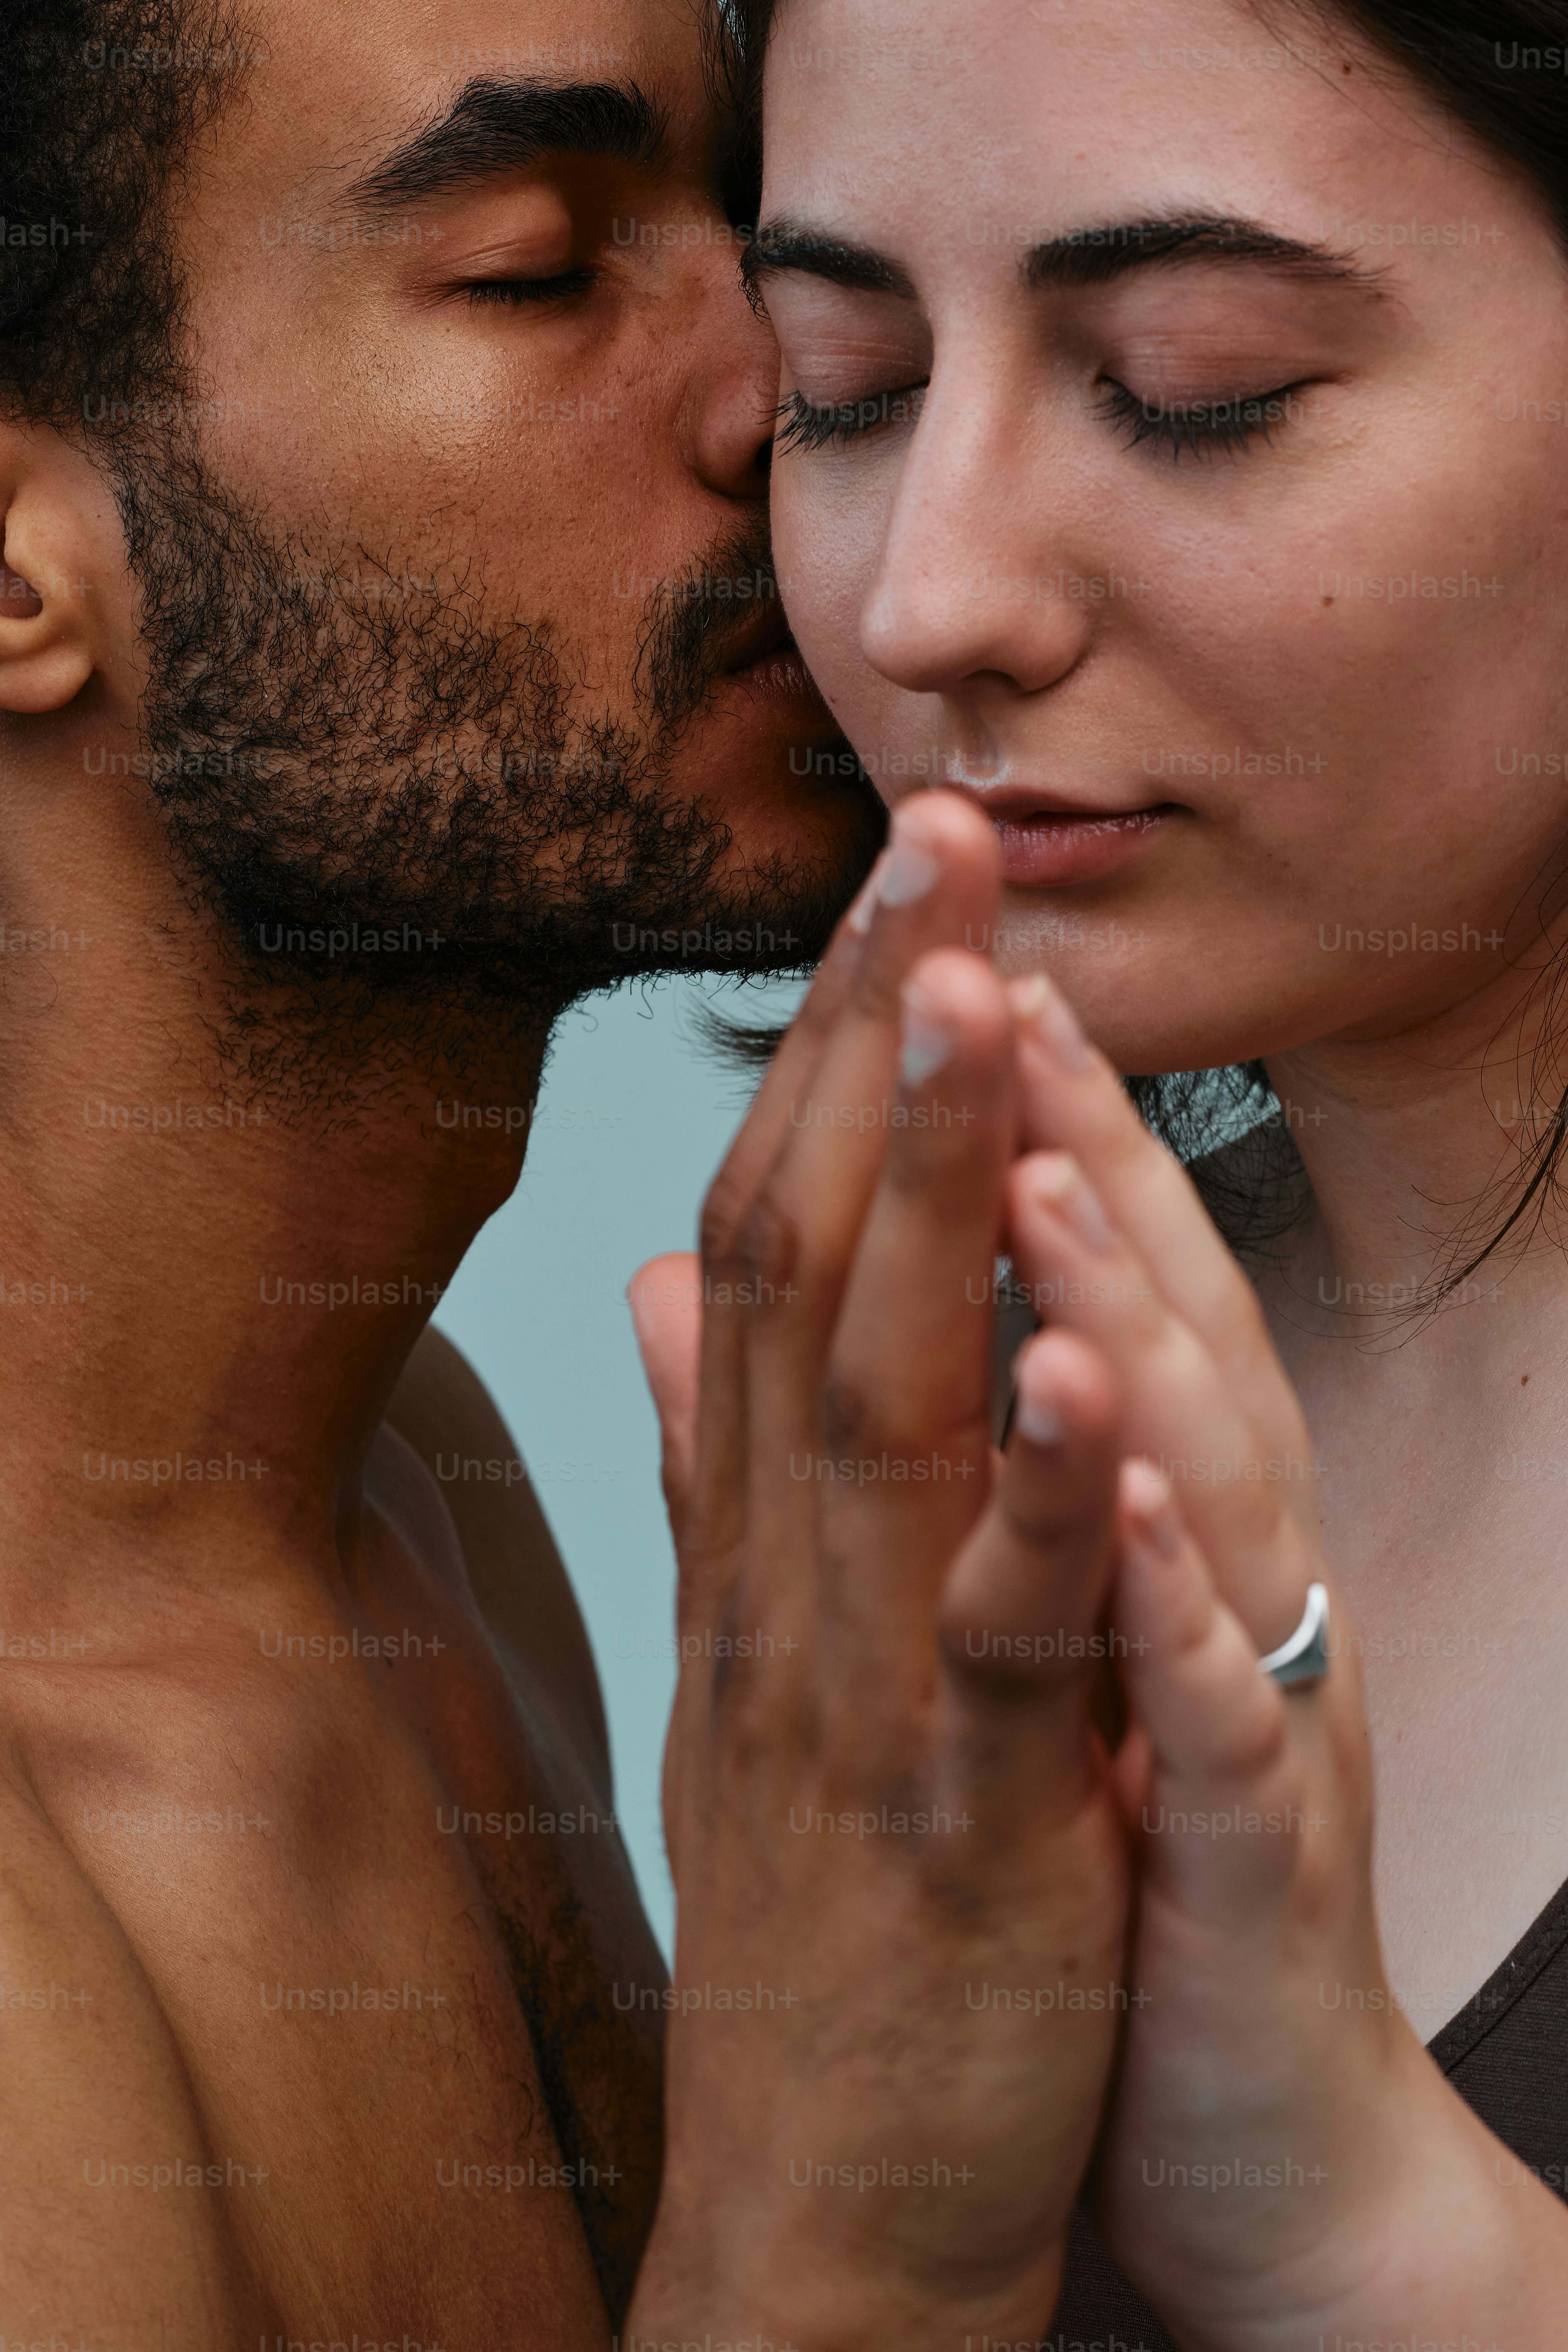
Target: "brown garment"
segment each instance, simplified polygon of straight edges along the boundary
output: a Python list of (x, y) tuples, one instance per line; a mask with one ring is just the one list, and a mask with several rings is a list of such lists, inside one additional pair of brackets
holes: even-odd
[[(1482, 1988), (1443, 2026), (1427, 2048), (1436, 2063), (1489, 2130), (1560, 2196), (1568, 2196), (1568, 1885), (1563, 1885)], [(1047, 2352), (1178, 2352), (1175, 2341), (1151, 2305), (1111, 2263), (1081, 2207), (1073, 2217), (1063, 2290), (1046, 2344)]]

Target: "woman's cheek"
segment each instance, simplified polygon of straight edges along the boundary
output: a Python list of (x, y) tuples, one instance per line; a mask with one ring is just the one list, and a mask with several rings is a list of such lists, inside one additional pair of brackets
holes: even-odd
[(871, 482), (847, 495), (844, 480), (829, 464), (819, 467), (820, 490), (813, 488), (810, 459), (784, 460), (774, 472), (772, 499), (774, 560), (787, 613), (805, 662), (845, 731), (859, 749), (888, 735), (889, 709), (905, 697), (868, 664), (861, 647), (861, 617), (875, 579), (882, 532), (882, 505)]

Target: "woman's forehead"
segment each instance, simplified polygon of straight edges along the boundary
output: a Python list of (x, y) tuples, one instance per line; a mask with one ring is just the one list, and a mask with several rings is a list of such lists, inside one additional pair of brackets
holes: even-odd
[(1393, 193), (1444, 219), (1468, 171), (1478, 184), (1498, 178), (1496, 159), (1457, 130), (1426, 89), (1353, 35), (1291, 10), (1262, 17), (1241, 0), (1133, 0), (1087, 7), (1049, 0), (1004, 0), (977, 12), (960, 0), (931, 0), (913, 15), (892, 0), (787, 0), (775, 21), (765, 72), (765, 209), (789, 211), (851, 204), (921, 243), (992, 243), (1022, 221), (1041, 242), (1106, 222), (1170, 210), (1288, 216), (1280, 226), (1375, 215)]

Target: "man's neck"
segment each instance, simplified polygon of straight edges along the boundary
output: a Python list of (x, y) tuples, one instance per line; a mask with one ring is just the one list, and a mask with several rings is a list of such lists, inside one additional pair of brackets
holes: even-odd
[(103, 786), (85, 849), (74, 794), (28, 814), (25, 837), (9, 844), (0, 972), (0, 1179), (7, 1209), (0, 1270), (0, 1475), (9, 1523), (0, 1598), (37, 1576), (40, 1592), (93, 1574), (113, 1531), (154, 1544), (163, 1573), (230, 1576), (252, 1533), (257, 1554), (329, 1555), (399, 1370), (474, 1234), (516, 1184), (549, 1026), (545, 1017), (489, 1034), (458, 1004), (424, 1008), (403, 1029), (391, 1004), (382, 1041), (332, 1042), (329, 974), (313, 1025), (280, 997), (261, 1007), (273, 1037), (293, 1018), (307, 1085), (260, 1089), (237, 1076), (233, 982), (210, 926), (185, 905), (139, 799)]

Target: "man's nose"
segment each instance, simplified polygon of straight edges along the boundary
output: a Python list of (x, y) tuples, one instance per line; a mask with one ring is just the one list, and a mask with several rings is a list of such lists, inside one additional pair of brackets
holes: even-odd
[(777, 347), (770, 326), (752, 313), (736, 282), (728, 287), (704, 289), (703, 301), (730, 312), (710, 335), (700, 338), (691, 425), (691, 460), (694, 472), (706, 488), (728, 499), (752, 502), (766, 498), (778, 396), (779, 365)]

